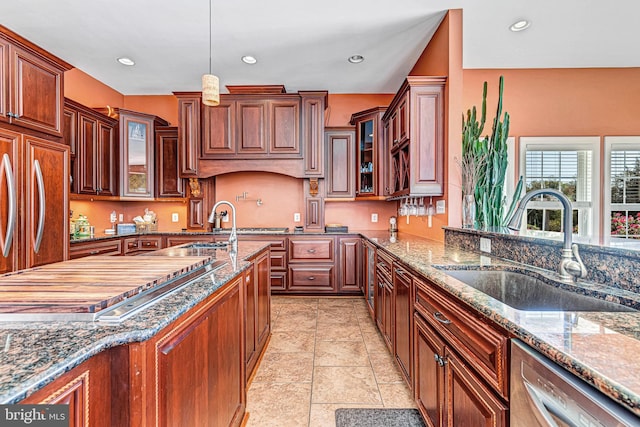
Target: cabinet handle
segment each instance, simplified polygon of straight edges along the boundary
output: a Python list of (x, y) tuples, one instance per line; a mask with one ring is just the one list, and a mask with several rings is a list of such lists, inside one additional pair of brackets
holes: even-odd
[(315, 276), (310, 276), (309, 275), (308, 280), (312, 281), (316, 279)]
[(405, 274), (404, 270), (397, 268), (396, 267), (395, 271), (397, 275), (402, 276)]
[(5, 235), (5, 239), (3, 243), (3, 255), (5, 258), (9, 255), (12, 240), (15, 229), (15, 223), (17, 211), (17, 201), (16, 190), (13, 172), (11, 166), (11, 162), (8, 154), (4, 153), (2, 161), (2, 168), (4, 171), (6, 176), (8, 195), (8, 213), (7, 226)]
[(94, 250), (90, 252), (90, 255), (94, 255), (99, 253), (99, 250)]
[(38, 253), (42, 240), (44, 232), (45, 219), (46, 209), (46, 197), (44, 185), (44, 180), (40, 166), (39, 160), (38, 162), (37, 158), (34, 162), (34, 169), (38, 188), (39, 204), (39, 215), (37, 231), (35, 242), (34, 251), (36, 253)]
[(442, 367), (447, 363), (446, 359), (445, 359), (436, 353), (434, 353), (434, 358), (440, 367)]
[(433, 315), (434, 318), (441, 323), (445, 324), (449, 324), (452, 322), (446, 318), (441, 312), (434, 312)]
[(316, 253), (316, 250), (314, 249), (308, 249), (307, 252), (312, 254)]
[(6, 115), (11, 118), (17, 118), (15, 119), (19, 118), (19, 115), (15, 113), (10, 112), (9, 111)]

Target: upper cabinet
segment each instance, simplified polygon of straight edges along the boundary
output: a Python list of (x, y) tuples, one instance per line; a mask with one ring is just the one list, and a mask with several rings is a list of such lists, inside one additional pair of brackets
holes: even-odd
[(120, 164), (121, 170), (120, 177), (121, 197), (128, 198), (154, 198), (155, 192), (154, 188), (155, 150), (155, 126), (167, 126), (167, 122), (155, 116), (119, 109), (120, 138)]
[(62, 137), (63, 85), (63, 75), (71, 66), (51, 55), (0, 25), (0, 120), (14, 125), (58, 137)]
[(388, 175), (391, 197), (414, 196), (441, 196), (444, 191), (444, 92), (446, 77), (420, 77), (408, 76), (382, 118), (384, 137), (386, 141), (390, 163)]
[(385, 142), (383, 131), (382, 117), (386, 111), (386, 107), (376, 107), (352, 115), (350, 123), (355, 126), (356, 132), (356, 196), (360, 198), (383, 198), (390, 195), (390, 187), (387, 181), (388, 159), (386, 155)]
[(71, 186), (72, 193), (107, 196), (118, 196), (118, 121), (90, 108), (69, 99), (65, 99), (64, 110), (64, 135), (63, 142), (70, 146), (73, 178)]
[(230, 87), (233, 93), (221, 95), (220, 104), (214, 107), (206, 106), (201, 103), (200, 92), (175, 92), (179, 106), (178, 140), (180, 157), (180, 172), (182, 177), (197, 177), (204, 178), (225, 173), (243, 171), (261, 171), (279, 173), (295, 177), (324, 177), (324, 111), (326, 107), (327, 91), (287, 94), (280, 85), (277, 92), (271, 87)]
[(175, 127), (157, 127), (155, 132), (156, 144), (155, 148), (156, 166), (156, 196), (161, 198), (164, 197), (184, 197), (184, 181), (180, 176), (179, 172), (178, 149), (178, 129)]
[(325, 132), (326, 160), (327, 165), (326, 178), (326, 195), (327, 199), (344, 198), (352, 200), (355, 196), (355, 169), (356, 163), (355, 158), (355, 137), (353, 128), (326, 128)]

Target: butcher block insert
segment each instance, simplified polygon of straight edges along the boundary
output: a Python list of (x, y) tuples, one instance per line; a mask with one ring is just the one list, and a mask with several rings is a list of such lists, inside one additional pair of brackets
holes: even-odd
[(95, 256), (57, 263), (0, 276), (0, 315), (7, 313), (96, 313), (153, 288), (159, 288), (181, 277), (194, 278), (201, 274), (200, 270), (211, 263), (211, 256), (188, 256), (180, 257), (164, 256), (125, 258), (106, 256)]

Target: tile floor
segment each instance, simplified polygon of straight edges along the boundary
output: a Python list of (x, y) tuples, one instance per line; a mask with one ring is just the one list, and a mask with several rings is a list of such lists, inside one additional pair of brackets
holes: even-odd
[(335, 409), (343, 407), (370, 407), (415, 408), (412, 397), (369, 313), (364, 298), (298, 297), (273, 296), (272, 301), (272, 337), (259, 367), (248, 390), (247, 409), (249, 416), (247, 426), (308, 427), (335, 427)]

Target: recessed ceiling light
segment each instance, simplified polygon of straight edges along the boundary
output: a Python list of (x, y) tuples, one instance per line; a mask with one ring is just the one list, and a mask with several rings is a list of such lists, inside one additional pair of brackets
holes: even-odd
[(121, 64), (127, 66), (131, 66), (135, 65), (135, 61), (127, 57), (120, 57), (116, 60)]
[(521, 19), (513, 23), (509, 28), (511, 31), (516, 32), (522, 31), (530, 27), (531, 23), (531, 22), (525, 19)]
[(364, 60), (364, 56), (360, 55), (353, 55), (348, 58), (349, 63), (354, 63), (354, 64), (363, 62)]
[(246, 55), (241, 58), (244, 63), (252, 65), (257, 63), (257, 59), (253, 56), (249, 55)]

